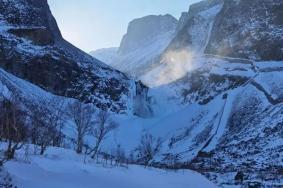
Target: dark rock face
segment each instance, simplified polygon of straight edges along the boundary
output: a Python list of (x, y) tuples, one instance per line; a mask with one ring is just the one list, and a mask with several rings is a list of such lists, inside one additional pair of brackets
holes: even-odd
[(22, 28), (18, 28), (20, 29), (12, 29), (8, 30), (8, 32), (15, 35), (19, 37), (25, 38), (33, 42), (33, 44), (38, 45), (44, 46), (45, 45), (54, 44), (55, 41), (54, 40), (51, 32), (46, 29), (40, 28), (26, 28), (28, 29)]
[(221, 0), (209, 0), (205, 1), (202, 1), (191, 6), (188, 13), (183, 13), (179, 21), (176, 35), (166, 50), (180, 50), (188, 47), (190, 51), (191, 50), (199, 52), (203, 52), (206, 45), (206, 43), (209, 38), (211, 28), (214, 21), (215, 17), (221, 9), (223, 1)]
[(186, 82), (190, 83), (190, 89), (184, 89), (182, 94), (184, 98), (184, 102), (189, 102), (190, 103), (197, 102), (202, 105), (204, 105), (208, 103), (216, 97), (219, 93), (223, 93), (228, 90), (236, 88), (244, 84), (247, 80), (247, 78), (238, 76), (227, 75), (223, 75), (211, 74), (207, 71), (202, 70), (198, 70), (189, 74), (187, 78)]
[(224, 4), (223, 8), (216, 18), (212, 31), (210, 41), (205, 52), (208, 53), (224, 56), (247, 58), (257, 60), (283, 60), (283, 2), (280, 0), (254, 0), (250, 1), (240, 0), (237, 1), (233, 0), (226, 0)]
[(136, 87), (136, 94), (134, 98), (133, 112), (134, 114), (144, 118), (148, 118), (153, 116), (153, 113), (151, 108), (149, 104), (150, 104), (150, 100), (148, 96), (148, 91), (149, 89), (140, 82), (137, 82)]
[(108, 108), (115, 112), (123, 113), (128, 109), (127, 101), (131, 94), (130, 90), (135, 88), (135, 83), (127, 78), (124, 74), (112, 69), (101, 62), (91, 57), (67, 42), (62, 37), (55, 20), (50, 11), (46, 0), (14, 0), (12, 1), (0, 0), (0, 67), (19, 77), (38, 85), (44, 89), (59, 95), (75, 98), (88, 103), (93, 103), (97, 106), (104, 109)]
[(9, 1), (1, 0), (0, 3), (0, 7), (2, 19), (3, 19), (10, 25), (15, 25), (26, 28), (29, 27), (45, 29), (49, 32), (49, 35), (52, 35), (55, 39), (61, 38), (61, 34), (59, 29), (54, 18), (51, 13), (48, 5), (47, 0), (23, 0)]
[(189, 13), (188, 12), (184, 12), (180, 15), (182, 16), (180, 17), (177, 25), (176, 32), (179, 32), (184, 26), (187, 22), (189, 18)]
[[(239, 0), (206, 0), (191, 6), (189, 12), (183, 15), (179, 23), (177, 35), (170, 44), (167, 50), (175, 50), (187, 48), (194, 51), (202, 53), (231, 57), (245, 58), (255, 60), (283, 60), (283, 54), (283, 2), (280, 0), (255, 0), (251, 1)], [(213, 11), (213, 7), (222, 4), (222, 8), (217, 11)]]

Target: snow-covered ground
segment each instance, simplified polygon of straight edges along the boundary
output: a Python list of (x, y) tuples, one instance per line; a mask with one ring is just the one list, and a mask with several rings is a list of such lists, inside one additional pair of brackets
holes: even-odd
[(265, 72), (260, 74), (255, 80), (258, 83), (264, 88), (273, 99), (278, 99), (283, 97), (283, 77), (282, 72), (278, 72)]
[(139, 166), (119, 167), (115, 167), (98, 165), (90, 161), (84, 164), (84, 156), (75, 154), (75, 151), (56, 148), (50, 148), (45, 156), (31, 156), (27, 159), (25, 159), (24, 155), (18, 155), (18, 161), (11, 161), (6, 164), (6, 168), (12, 177), (15, 184), (22, 188), (60, 188), (64, 187), (69, 188), (160, 188), (214, 188), (217, 187), (200, 174), (188, 170), (176, 171), (176, 172), (150, 168), (146, 168)]
[[(122, 115), (120, 114), (113, 115), (113, 119), (120, 124), (118, 129), (108, 135), (102, 146), (101, 151), (112, 152), (119, 144), (127, 155), (137, 147), (144, 130), (148, 131), (156, 137), (161, 137), (163, 144), (160, 155), (157, 155), (153, 160), (166, 162), (163, 154), (171, 153), (179, 156), (178, 162), (187, 162), (193, 159), (197, 155), (199, 151), (210, 151), (216, 148), (223, 137), (229, 141), (229, 131), (228, 120), (233, 112), (242, 108), (257, 95), (256, 100), (261, 102), (255, 112), (260, 113), (269, 108), (270, 104), (266, 98), (266, 93), (273, 93), (270, 87), (277, 86), (280, 88), (281, 79), (280, 73), (272, 74), (272, 77), (267, 77), (272, 73), (266, 72), (252, 72), (250, 64), (232, 64), (233, 70), (226, 69), (228, 63), (224, 61), (211, 59), (207, 58), (201, 66), (210, 68), (207, 74), (211, 73), (221, 75), (236, 75), (250, 78), (241, 86), (223, 91), (219, 90), (211, 101), (204, 105), (198, 104), (197, 102), (189, 103), (180, 103), (181, 99), (180, 90), (186, 86), (187, 81), (174, 83), (157, 88), (151, 88), (148, 95), (153, 99), (151, 105), (154, 112), (154, 116), (150, 118), (146, 119), (127, 114)], [(165, 184), (174, 187), (207, 187), (190, 179), (197, 179), (201, 176), (189, 171), (175, 173), (158, 170), (146, 169), (136, 166), (130, 166), (128, 169), (124, 168), (113, 168), (96, 165), (92, 162), (85, 165), (83, 162), (83, 157), (77, 155), (72, 151), (60, 149), (51, 149), (46, 157), (30, 156), (30, 164), (12, 161), (7, 164), (8, 171), (12, 174), (16, 183), (25, 187), (44, 187), (38, 185), (46, 179), (46, 187), (80, 187), (78, 183), (84, 182), (81, 187), (88, 187), (89, 184), (104, 188), (111, 187), (117, 184), (124, 188), (131, 187), (166, 187)], [(4, 93), (8, 94), (10, 88), (20, 94), (25, 100), (40, 104), (42, 98), (51, 99), (54, 97), (60, 99), (66, 103), (73, 101), (73, 99), (55, 96), (26, 81), (18, 78), (0, 69), (0, 88)], [(261, 129), (257, 127), (252, 131), (245, 131), (250, 134), (244, 134), (243, 138), (230, 141), (234, 144), (237, 144), (248, 139), (256, 138), (258, 133), (264, 133), (264, 129), (270, 125), (270, 120), (262, 123)], [(68, 121), (65, 126), (64, 133), (69, 137), (74, 138), (75, 130), (72, 122)], [(267, 92), (262, 92), (252, 85), (252, 81), (260, 83)], [(273, 143), (280, 143), (279, 138), (275, 137), (274, 142), (271, 140), (268, 144)], [(88, 144), (92, 144), (93, 139), (87, 139)], [(223, 93), (227, 93), (227, 99), (223, 98)], [(274, 121), (282, 121), (275, 117)], [(224, 175), (226, 179), (234, 179)], [(235, 162), (231, 160), (231, 162), (238, 163), (237, 159)], [(224, 180), (219, 180), (218, 182), (224, 182)], [(242, 66), (243, 70), (237, 67)], [(72, 183), (73, 179), (78, 179)], [(108, 176), (112, 178), (109, 181)]]

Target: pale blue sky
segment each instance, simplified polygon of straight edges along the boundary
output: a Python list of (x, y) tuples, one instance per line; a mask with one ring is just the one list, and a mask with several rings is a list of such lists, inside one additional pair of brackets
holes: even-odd
[(189, 10), (189, 5), (200, 0), (48, 0), (49, 4), (64, 37), (66, 39), (78, 47), (87, 52), (97, 49), (102, 48), (119, 46), (120, 41), (122, 37), (126, 32), (128, 23), (135, 18), (137, 18), (152, 14), (156, 15), (168, 13), (179, 19), (181, 12)]

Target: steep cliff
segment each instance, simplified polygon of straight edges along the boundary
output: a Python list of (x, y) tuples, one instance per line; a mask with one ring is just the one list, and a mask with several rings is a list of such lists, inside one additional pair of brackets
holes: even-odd
[(215, 54), (223, 56), (238, 57), (246, 58), (256, 60), (283, 60), (283, 12), (282, 14), (283, 4), (281, 0), (255, 0), (251, 1), (239, 0), (225, 0), (223, 8), (216, 18), (213, 26), (209, 43), (205, 52), (208, 53)]
[(179, 22), (179, 28), (174, 38), (168, 46), (167, 51), (174, 50), (181, 50), (186, 49), (189, 51), (193, 51), (196, 53), (203, 53), (210, 38), (211, 31), (214, 24), (215, 18), (222, 8), (223, 4), (223, 0), (209, 0), (207, 1), (202, 1), (191, 6), (188, 13), (184, 13), (181, 18)]
[(108, 108), (115, 112), (126, 112), (129, 108), (129, 98), (132, 92), (135, 88), (135, 82), (129, 79), (122, 73), (111, 68), (78, 49), (63, 39), (55, 20), (51, 13), (46, 0), (18, 0), (12, 1), (0, 0), (0, 66), (7, 71), (19, 77), (29, 81), (41, 87), (58, 95), (75, 98), (87, 103), (93, 103), (98, 107), (105, 109)]

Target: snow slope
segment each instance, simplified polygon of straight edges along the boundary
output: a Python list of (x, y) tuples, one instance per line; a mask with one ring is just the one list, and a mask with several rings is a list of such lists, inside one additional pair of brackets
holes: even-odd
[(112, 67), (116, 60), (118, 51), (119, 48), (115, 47), (111, 47), (113, 48), (107, 48), (99, 49), (95, 51), (91, 51), (90, 54), (91, 55), (101, 61), (104, 62)]
[(50, 148), (45, 156), (31, 156), (27, 159), (24, 160), (24, 156), (19, 155), (18, 161), (12, 161), (7, 163), (6, 168), (11, 175), (16, 185), (22, 188), (60, 188), (64, 187), (73, 188), (94, 188), (92, 187), (101, 188), (154, 188), (158, 187), (167, 188), (215, 188), (217, 187), (199, 174), (188, 170), (172, 171), (167, 171), (151, 168), (146, 168), (138, 166), (120, 167), (115, 167), (98, 165), (93, 162), (84, 163), (84, 156), (77, 155), (74, 151), (56, 148)]
[[(229, 184), (233, 185), (240, 182), (234, 181), (235, 175), (240, 172), (244, 173), (246, 178), (243, 184), (256, 180), (261, 182), (263, 186), (274, 185), (282, 186), (283, 182), (282, 168), (283, 148), (283, 117), (282, 78), (283, 62), (255, 62), (249, 59), (224, 57), (214, 55), (202, 54), (205, 47), (211, 45), (211, 38), (218, 12), (223, 13), (222, 5), (218, 5), (221, 0), (208, 0), (198, 4), (190, 11), (196, 11), (187, 20), (192, 22), (182, 26), (194, 26), (178, 31), (183, 33), (172, 48), (162, 54), (174, 34), (173, 29), (164, 29), (164, 33), (154, 32), (155, 35), (145, 39), (141, 31), (133, 35), (135, 40), (131, 40), (118, 52), (123, 61), (115, 61), (117, 68), (124, 68), (126, 72), (140, 78), (153, 88), (144, 88), (142, 94), (150, 104), (153, 115), (146, 118), (140, 118), (130, 114), (125, 115), (113, 114), (113, 119), (121, 125), (108, 137), (100, 150), (110, 153), (119, 145), (125, 150), (127, 155), (137, 147), (143, 132), (149, 132), (155, 136), (161, 138), (163, 145), (160, 154), (154, 157), (151, 164), (173, 168), (189, 168), (202, 173), (211, 180), (222, 186)], [(127, 172), (118, 168), (108, 170), (99, 166), (81, 165), (82, 158), (72, 154), (63, 154), (72, 152), (60, 149), (51, 151), (49, 155), (43, 158), (32, 156), (30, 165), (14, 162), (9, 163), (8, 167), (19, 184), (36, 184), (36, 178), (53, 177), (61, 177), (52, 186), (62, 186), (69, 183), (70, 179), (80, 178), (88, 184), (91, 178), (96, 178), (98, 184), (116, 185), (118, 180), (123, 180), (121, 186), (138, 187), (137, 183), (144, 187), (160, 187), (172, 183), (183, 182), (183, 176), (171, 174), (160, 175), (158, 170), (146, 170), (132, 165)], [(78, 57), (66, 56), (72, 59), (80, 66), (92, 64), (90, 72), (98, 71), (99, 81), (98, 88), (109, 82), (110, 89), (122, 81), (122, 97), (117, 98), (122, 101), (122, 105), (133, 107), (132, 96), (138, 93), (134, 81), (130, 81), (122, 74), (113, 70), (99, 62), (94, 65), (90, 57), (81, 58), (80, 52)], [(23, 98), (29, 102), (36, 102), (40, 105), (42, 99), (57, 97), (26, 81), (0, 70), (0, 87), (6, 95), (10, 92), (20, 93)], [(39, 47), (19, 37), (12, 36), (22, 45), (17, 49), (20, 54), (25, 52), (31, 57), (44, 55), (48, 47)], [(76, 92), (84, 91), (87, 95), (92, 88), (93, 80), (79, 77), (77, 81), (81, 87), (76, 87)], [(7, 24), (1, 23), (4, 27), (0, 31), (8, 47), (11, 41), (5, 38), (12, 35), (6, 32), (10, 29)], [(74, 126), (70, 120), (64, 133), (71, 138), (74, 136)], [(113, 100), (103, 95), (99, 95), (96, 102), (103, 102), (108, 101), (114, 107)], [(109, 60), (116, 59), (116, 49), (108, 50)], [(224, 11), (237, 1), (227, 0), (224, 4)], [(238, 0), (241, 6), (248, 6), (250, 2), (261, 2)], [(35, 173), (25, 175), (24, 180), (21, 176), (26, 168)], [(189, 46), (196, 49), (201, 53), (195, 53), (183, 48)], [(272, 0), (272, 6), (283, 5), (280, 0)], [(53, 61), (58, 60), (59, 56), (50, 51)], [(167, 61), (154, 61), (161, 55)], [(144, 178), (145, 182), (140, 180), (139, 174), (147, 174)], [(111, 174), (113, 182), (104, 177)], [(63, 101), (68, 101), (73, 99), (58, 97)], [(175, 52), (174, 47), (182, 48)], [(67, 78), (58, 72), (59, 77)], [(14, 59), (5, 61), (9, 64)], [(87, 143), (94, 141), (87, 138)], [(152, 28), (144, 28), (150, 32)], [(164, 181), (156, 182), (159, 178)], [(102, 94), (109, 91), (102, 90)]]

